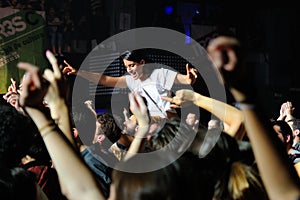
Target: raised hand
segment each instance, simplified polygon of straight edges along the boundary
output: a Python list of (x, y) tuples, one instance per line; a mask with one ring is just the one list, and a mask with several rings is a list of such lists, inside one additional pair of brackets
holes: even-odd
[(7, 94), (3, 95), (3, 97), (7, 102), (8, 103), (10, 104), (18, 110), (19, 110), (19, 106), (18, 102), (19, 96), (19, 92), (16, 85), (16, 81), (12, 78), (9, 80), (11, 80), (11, 84), (8, 88)]
[(60, 104), (61, 102), (66, 100), (67, 86), (67, 84), (58, 65), (56, 57), (50, 51), (46, 51), (46, 56), (52, 66), (53, 70), (47, 69), (45, 69), (43, 77), (50, 83), (48, 91), (45, 97), (45, 99), (49, 107), (54, 107)]
[(186, 70), (187, 72), (186, 76), (189, 84), (194, 84), (196, 80), (198, 75), (197, 76), (198, 72), (197, 69), (193, 68), (190, 67), (189, 64), (186, 64)]
[(219, 69), (223, 68), (227, 71), (232, 71), (235, 67), (238, 61), (237, 55), (236, 54), (235, 47), (237, 47), (240, 45), (238, 40), (235, 38), (224, 36), (219, 36), (211, 41), (208, 46), (207, 49), (208, 53), (211, 57), (212, 60), (217, 67)]
[(21, 107), (25, 106), (27, 107), (40, 108), (44, 107), (43, 105), (43, 101), (44, 97), (47, 92), (49, 84), (47, 80), (43, 78), (40, 72), (39, 68), (29, 63), (23, 62), (19, 62), (18, 65), (19, 68), (25, 70), (26, 72), (23, 78), (22, 86), (22, 90), (21, 90), (19, 102)]
[(292, 102), (288, 101), (286, 102), (285, 115), (292, 115), (295, 109), (292, 104)]
[(141, 96), (137, 93), (134, 94), (130, 93), (129, 92), (130, 109), (133, 114), (137, 120), (138, 123), (140, 127), (143, 126), (149, 126), (150, 120), (149, 118), (147, 106), (145, 105), (144, 101)]
[(63, 74), (72, 75), (76, 75), (77, 74), (77, 70), (70, 65), (65, 59), (64, 62), (67, 66), (63, 68), (62, 72)]

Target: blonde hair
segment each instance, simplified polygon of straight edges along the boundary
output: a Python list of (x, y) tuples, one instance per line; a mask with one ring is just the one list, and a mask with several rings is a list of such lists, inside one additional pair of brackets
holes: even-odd
[(258, 172), (251, 167), (240, 162), (234, 162), (232, 164), (228, 182), (228, 191), (229, 195), (231, 198), (230, 199), (238, 200), (245, 199), (249, 199), (249, 197), (262, 196), (267, 200), (265, 190), (259, 175)]

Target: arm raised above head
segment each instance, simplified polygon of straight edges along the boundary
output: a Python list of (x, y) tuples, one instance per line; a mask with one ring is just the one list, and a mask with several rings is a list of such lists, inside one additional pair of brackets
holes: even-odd
[[(19, 68), (26, 70), (26, 77), (23, 83), (23, 88), (20, 97), (20, 105), (25, 109), (27, 113), (32, 119), (38, 128), (53, 162), (56, 170), (58, 174), (62, 189), (62, 191), (68, 199), (92, 199), (99, 200), (104, 198), (91, 172), (85, 164), (78, 152), (70, 142), (48, 113), (45, 113), (43, 108), (41, 107), (44, 97), (50, 92), (55, 95), (55, 92), (49, 90), (55, 90), (53, 83), (49, 83), (46, 79), (43, 78), (38, 69), (38, 68), (28, 63), (19, 63)], [(54, 71), (52, 75), (55, 74), (59, 76), (58, 68), (54, 67)], [(49, 75), (52, 72), (48, 72), (47, 78), (52, 81)], [(56, 76), (52, 76), (53, 79)], [(60, 90), (61, 88), (55, 88)], [(68, 124), (68, 121), (64, 122)]]

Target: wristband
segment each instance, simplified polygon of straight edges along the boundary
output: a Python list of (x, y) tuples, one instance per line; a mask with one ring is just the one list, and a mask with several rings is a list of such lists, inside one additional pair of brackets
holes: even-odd
[(46, 137), (47, 136), (51, 133), (54, 133), (52, 132), (56, 129), (56, 125), (53, 124), (53, 125), (46, 127), (49, 129), (47, 129), (42, 132), (40, 132), (41, 135), (44, 140)]
[(243, 111), (244, 110), (252, 110), (256, 107), (255, 106), (254, 104), (242, 103), (238, 103), (240, 102), (236, 103), (235, 102), (235, 107), (238, 108), (238, 109)]

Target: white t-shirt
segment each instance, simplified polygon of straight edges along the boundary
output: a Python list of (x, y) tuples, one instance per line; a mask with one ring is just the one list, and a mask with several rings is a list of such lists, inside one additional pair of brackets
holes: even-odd
[(158, 69), (154, 69), (150, 76), (146, 80), (142, 81), (140, 79), (134, 80), (131, 75), (126, 75), (126, 82), (128, 87), (132, 93), (138, 92), (141, 96), (145, 97), (147, 101), (147, 106), (151, 117), (152, 116), (159, 116), (165, 118), (167, 117), (166, 111), (175, 112), (175, 110), (170, 108), (170, 103), (166, 101), (161, 99), (161, 96), (166, 96), (171, 97), (171, 89), (174, 83), (175, 77), (176, 79), (177, 72), (168, 69), (160, 68)]

